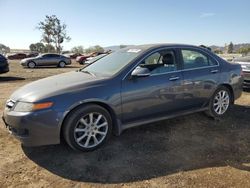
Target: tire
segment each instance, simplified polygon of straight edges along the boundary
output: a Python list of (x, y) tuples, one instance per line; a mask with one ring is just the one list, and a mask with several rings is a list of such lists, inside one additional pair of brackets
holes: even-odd
[(36, 66), (35, 62), (31, 61), (27, 64), (28, 68), (35, 68)]
[(64, 61), (60, 61), (58, 65), (58, 67), (63, 68), (65, 67), (66, 63)]
[(231, 91), (226, 87), (224, 86), (220, 86), (214, 93), (210, 100), (209, 104), (209, 108), (206, 112), (207, 115), (214, 118), (218, 118), (217, 119), (222, 117), (230, 110), (232, 103), (233, 105), (233, 100)]
[(110, 115), (108, 111), (100, 106), (96, 105), (87, 105), (76, 109), (72, 111), (68, 116), (65, 121), (63, 125), (63, 132), (64, 138), (67, 143), (71, 148), (82, 151), (92, 151), (98, 148), (105, 143), (110, 136), (112, 131), (112, 120)]
[(81, 60), (80, 63), (82, 65), (84, 65), (85, 61), (86, 60)]

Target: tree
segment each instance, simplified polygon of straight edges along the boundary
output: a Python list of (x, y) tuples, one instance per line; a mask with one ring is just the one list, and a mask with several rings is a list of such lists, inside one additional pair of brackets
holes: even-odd
[(223, 54), (223, 51), (222, 50), (218, 48), (219, 49), (215, 49), (214, 52), (216, 54)]
[(227, 53), (229, 54), (233, 53), (234, 47), (233, 43), (231, 41), (229, 45), (228, 44)]
[(54, 15), (50, 16), (46, 15), (46, 17), (44, 21), (39, 22), (38, 27), (38, 29), (42, 31), (42, 39), (41, 41), (45, 43), (48, 47), (47, 49), (51, 49), (52, 44), (54, 44), (54, 47), (57, 53), (60, 53), (62, 49), (62, 45), (61, 44), (65, 41), (70, 41), (71, 37), (67, 36), (66, 29), (66, 24), (62, 24), (60, 20)]
[(76, 46), (72, 48), (71, 51), (71, 52), (75, 53), (79, 53), (83, 54), (84, 52), (84, 47), (82, 46)]
[(45, 47), (45, 51), (43, 52), (47, 53), (51, 52), (49, 53), (55, 53), (56, 51), (55, 47), (54, 46), (50, 44), (46, 44)]
[(0, 52), (1, 54), (5, 54), (10, 52), (10, 48), (6, 46), (5, 45), (0, 43)]
[(126, 45), (122, 45), (122, 43), (119, 47), (121, 48), (119, 49), (125, 48), (128, 46)]
[(90, 47), (85, 50), (86, 53), (95, 53), (93, 52), (103, 53), (104, 52), (104, 48), (98, 45), (92, 47)]
[(41, 53), (44, 53), (46, 50), (46, 48), (44, 44), (40, 42), (37, 43), (33, 44), (32, 43), (29, 47), (31, 51), (33, 51)]
[(250, 53), (250, 47), (241, 47), (241, 48), (237, 50), (237, 53), (243, 54), (244, 55), (248, 55), (246, 54)]

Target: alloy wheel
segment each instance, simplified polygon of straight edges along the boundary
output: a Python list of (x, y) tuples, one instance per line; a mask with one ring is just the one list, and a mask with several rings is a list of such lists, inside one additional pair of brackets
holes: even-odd
[(224, 90), (221, 90), (215, 95), (213, 104), (214, 112), (218, 114), (219, 115), (220, 115), (224, 114), (227, 110), (230, 104), (230, 96), (228, 92)]
[(108, 122), (104, 115), (100, 113), (94, 112), (92, 112), (85, 115), (77, 122), (75, 127), (74, 130), (74, 137), (75, 141), (80, 147), (87, 148), (92, 148), (100, 144), (104, 140), (107, 135), (108, 131)]

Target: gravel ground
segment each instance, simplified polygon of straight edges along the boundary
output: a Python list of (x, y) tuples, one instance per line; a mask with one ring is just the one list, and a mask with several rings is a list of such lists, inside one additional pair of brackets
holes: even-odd
[[(0, 187), (228, 187), (250, 187), (250, 92), (245, 91), (227, 116), (218, 122), (203, 115), (203, 113), (198, 113), (126, 130), (121, 136), (111, 138), (106, 145), (93, 152), (84, 153), (73, 151), (63, 143), (59, 145), (29, 148), (23, 146), (7, 132), (0, 119)], [(73, 62), (72, 66), (65, 68), (48, 68), (24, 69), (15, 61), (10, 61), (10, 73), (0, 75), (0, 115), (2, 113), (5, 102), (13, 91), (21, 86), (34, 80), (53, 75), (78, 69), (80, 67), (77, 63)]]

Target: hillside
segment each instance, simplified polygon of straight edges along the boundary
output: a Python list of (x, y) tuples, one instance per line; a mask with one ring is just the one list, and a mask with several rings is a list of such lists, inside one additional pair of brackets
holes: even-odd
[[(241, 48), (244, 47), (250, 47), (250, 43), (243, 43), (239, 44), (234, 44), (234, 51), (236, 51)], [(225, 47), (213, 45), (211, 46), (209, 46), (212, 50), (219, 49), (222, 51), (226, 50), (225, 49)]]

